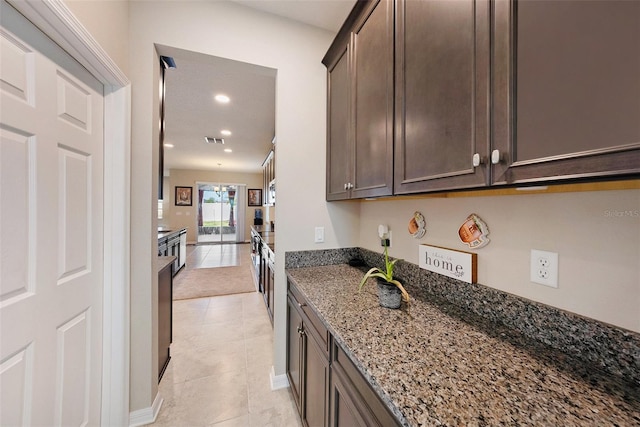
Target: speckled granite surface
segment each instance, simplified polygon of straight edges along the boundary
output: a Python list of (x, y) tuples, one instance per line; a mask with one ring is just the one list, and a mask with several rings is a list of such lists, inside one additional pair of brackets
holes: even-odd
[[(505, 325), (587, 363), (592, 364), (614, 375), (628, 379), (640, 386), (640, 334), (629, 331), (513, 295), (479, 284), (472, 285), (421, 269), (415, 264), (401, 261), (396, 264), (395, 272), (405, 285), (413, 289), (409, 292), (416, 298), (444, 300), (487, 319)], [(382, 254), (359, 248), (348, 248), (331, 250), (290, 252), (285, 254), (285, 268), (345, 263), (352, 258), (361, 258), (366, 265), (383, 267), (384, 262)]]
[(609, 425), (632, 426), (640, 425), (640, 386), (635, 382), (607, 373), (510, 328), (428, 292), (423, 286), (407, 286), (413, 298), (412, 304), (396, 311), (379, 307), (373, 282), (361, 294), (356, 291), (363, 271), (346, 265), (330, 265), (296, 268), (288, 264), (287, 273), (322, 317), (330, 331), (402, 423), (409, 426), (458, 425), (585, 425), (596, 426)]

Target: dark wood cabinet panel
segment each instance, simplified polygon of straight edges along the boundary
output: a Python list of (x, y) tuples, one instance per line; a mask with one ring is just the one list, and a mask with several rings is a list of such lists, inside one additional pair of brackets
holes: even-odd
[(369, 424), (364, 420), (353, 399), (349, 393), (346, 387), (338, 375), (332, 373), (330, 391), (330, 397), (331, 403), (330, 408), (330, 427), (369, 427)]
[(328, 70), (327, 186), (327, 200), (336, 200), (391, 195), (393, 190), (393, 0), (376, 0), (368, 2), (358, 2), (348, 19), (349, 32), (342, 31), (323, 60)]
[(302, 327), (302, 318), (295, 306), (295, 303), (289, 297), (287, 300), (287, 360), (286, 365), (287, 375), (294, 398), (299, 411), (302, 411), (301, 393), (302, 373), (302, 342), (300, 334)]
[(305, 313), (304, 308), (308, 307), (305, 300), (300, 293), (295, 291), (294, 287), (290, 285), (287, 300), (287, 374), (304, 427), (322, 427), (327, 426), (328, 410), (329, 359), (327, 345), (321, 338), (327, 336), (328, 332), (325, 328), (319, 333), (313, 329), (311, 321)]
[(321, 347), (317, 341), (311, 336), (308, 333), (305, 337), (305, 348), (303, 365), (305, 366), (303, 417), (304, 424), (308, 427), (327, 426), (327, 412), (329, 373), (329, 361), (325, 351)]
[(336, 60), (328, 66), (328, 93), (327, 162), (326, 195), (328, 200), (337, 200), (349, 198), (349, 192), (346, 185), (349, 181), (350, 160), (349, 123), (350, 119), (349, 112), (349, 85), (348, 46), (345, 45)]
[(330, 404), (331, 427), (357, 425), (390, 427), (399, 426), (398, 422), (358, 369), (340, 346), (334, 342), (331, 351), (331, 378), (330, 393), (333, 400)]
[(329, 80), (327, 174), (327, 200), (335, 200), (496, 186), (637, 177), (640, 172), (640, 2), (621, 0), (529, 1), (507, 0), (459, 0), (455, 1), (359, 0), (324, 58)]
[(353, 150), (352, 197), (357, 198), (392, 194), (393, 168), (393, 1), (381, 0), (372, 3), (357, 23), (352, 35), (352, 102)]
[(640, 172), (640, 1), (551, 1), (539, 2), (502, 0), (495, 3), (494, 110), (494, 148), (500, 152), (500, 162), (492, 167), (492, 182), (506, 184), (575, 178), (622, 175)]
[(160, 258), (156, 263), (162, 266), (158, 271), (158, 330), (158, 381), (160, 382), (171, 358), (170, 351), (170, 346), (172, 342), (172, 298), (173, 274), (174, 262), (161, 261), (167, 258)]
[[(395, 61), (396, 77), (395, 97), (396, 101), (395, 176), (394, 192), (398, 194), (416, 192), (482, 186), (488, 184), (488, 170), (486, 166), (489, 143), (489, 85), (490, 43), (489, 38), (490, 6), (488, 1), (480, 0), (438, 1), (415, 1), (397, 0)], [(473, 154), (484, 160), (483, 164), (473, 167)]]

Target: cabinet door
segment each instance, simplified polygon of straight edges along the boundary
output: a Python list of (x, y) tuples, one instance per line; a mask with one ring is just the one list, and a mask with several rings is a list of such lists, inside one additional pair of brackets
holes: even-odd
[(339, 376), (332, 372), (330, 391), (330, 421), (329, 425), (332, 427), (369, 427), (369, 425), (365, 420), (356, 405), (347, 388)]
[(513, 183), (586, 177), (620, 175), (640, 172), (640, 1), (525, 1), (497, 0), (495, 4), (494, 123), (494, 143), (502, 158), (492, 169), (493, 183)]
[(321, 427), (327, 425), (328, 382), (329, 376), (329, 362), (326, 353), (311, 335), (305, 334), (304, 342), (305, 347), (303, 364), (304, 370), (303, 419), (305, 426), (312, 427)]
[(352, 198), (391, 195), (393, 191), (393, 2), (389, 0), (380, 0), (372, 3), (357, 23), (352, 36), (352, 77), (351, 98), (352, 118), (351, 122), (353, 139), (351, 167)]
[[(490, 43), (489, 38), (490, 4), (485, 0), (429, 1), (398, 0), (396, 19), (396, 92), (395, 194), (484, 186), (488, 184), (487, 160), (489, 143), (489, 85)], [(473, 158), (476, 153), (484, 163), (474, 168)]]
[(300, 332), (302, 331), (302, 319), (296, 307), (297, 304), (288, 297), (287, 300), (287, 360), (286, 365), (287, 375), (296, 404), (300, 413), (302, 406), (301, 398), (302, 372), (302, 340)]
[(347, 199), (349, 195), (347, 184), (349, 180), (350, 151), (349, 136), (349, 124), (350, 120), (349, 113), (349, 49), (346, 45), (333, 63), (328, 64), (328, 82), (327, 141), (327, 161), (326, 194), (327, 200), (336, 200)]

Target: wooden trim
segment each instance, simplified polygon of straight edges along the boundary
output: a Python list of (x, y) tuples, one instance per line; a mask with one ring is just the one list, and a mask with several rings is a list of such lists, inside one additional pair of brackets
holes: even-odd
[(632, 180), (580, 183), (549, 185), (541, 185), (525, 187), (491, 188), (449, 192), (391, 196), (372, 199), (358, 199), (367, 201), (386, 200), (395, 200), (393, 201), (437, 198), (481, 197), (488, 196), (506, 196), (540, 194), (567, 193), (577, 192), (600, 191), (627, 190), (640, 189), (640, 179), (632, 179)]

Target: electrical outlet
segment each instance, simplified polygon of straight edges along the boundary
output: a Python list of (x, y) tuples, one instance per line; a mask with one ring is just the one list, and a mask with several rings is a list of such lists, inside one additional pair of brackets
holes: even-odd
[(389, 230), (386, 235), (387, 236), (386, 239), (381, 239), (381, 246), (384, 247), (386, 242), (386, 246), (390, 248), (391, 246), (391, 231)]
[(324, 227), (315, 227), (315, 235), (314, 242), (317, 243), (323, 243), (324, 241)]
[(532, 282), (556, 288), (558, 287), (558, 253), (531, 249), (530, 274), (530, 279)]

